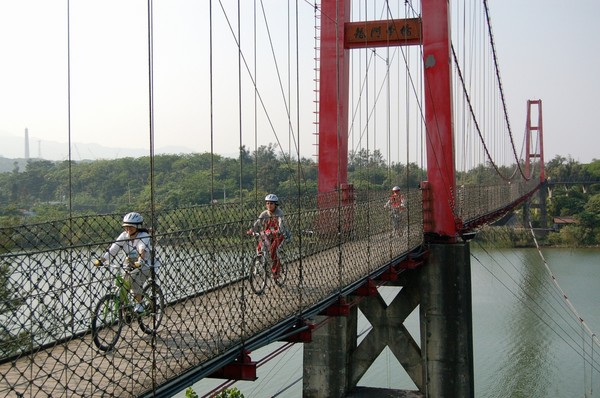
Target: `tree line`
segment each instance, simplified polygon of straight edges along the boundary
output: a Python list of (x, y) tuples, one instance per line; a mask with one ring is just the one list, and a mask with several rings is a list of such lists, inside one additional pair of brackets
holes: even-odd
[[(258, 198), (271, 191), (284, 198), (317, 194), (317, 162), (309, 158), (298, 159), (278, 152), (275, 143), (252, 150), (242, 147), (237, 158), (231, 158), (211, 153), (157, 155), (153, 157), (125, 158), (110, 160), (80, 161), (53, 161), (38, 159), (29, 160), (21, 171), (17, 163), (11, 172), (0, 173), (0, 225), (8, 226), (66, 218), (70, 215), (121, 213), (152, 208), (171, 209), (200, 205), (216, 202)], [(551, 244), (596, 245), (600, 240), (600, 183), (600, 160), (583, 165), (571, 158), (558, 155), (544, 165), (548, 182), (564, 182), (551, 185), (552, 193), (548, 198), (547, 208), (549, 217), (574, 217), (577, 223), (565, 227), (551, 239)], [(415, 188), (426, 178), (426, 170), (415, 163), (405, 164), (387, 162), (380, 152), (363, 149), (349, 154), (348, 179), (357, 190), (387, 190), (394, 185)], [(492, 185), (499, 182), (496, 169), (485, 164), (468, 171), (457, 173), (457, 183), (466, 184)], [(515, 166), (502, 166), (499, 170), (507, 176)], [(533, 214), (533, 224), (539, 223), (539, 215)]]
[[(29, 160), (22, 171), (16, 162), (12, 172), (0, 173), (0, 223), (4, 226), (61, 219), (70, 215), (124, 213), (134, 209), (139, 211), (152, 208), (170, 209), (208, 204), (212, 202), (237, 201), (241, 198), (258, 198), (270, 192), (290, 198), (306, 195), (315, 195), (317, 191), (317, 163), (308, 157), (299, 159), (277, 152), (274, 143), (252, 150), (242, 147), (237, 158), (230, 158), (211, 153), (157, 155), (152, 157), (124, 158), (109, 160), (81, 161), (53, 161), (38, 159)], [(380, 152), (362, 150), (349, 155), (348, 176), (357, 189), (387, 189), (394, 185), (416, 187), (425, 174), (423, 169), (415, 164), (405, 165), (385, 162)]]
[(584, 246), (597, 246), (600, 242), (600, 160), (595, 160), (588, 164), (582, 164), (569, 157), (563, 157), (558, 155), (546, 164), (545, 169), (550, 191), (547, 201), (548, 215), (553, 218), (573, 218), (574, 223), (561, 227), (558, 234), (548, 234), (547, 244), (573, 247)]

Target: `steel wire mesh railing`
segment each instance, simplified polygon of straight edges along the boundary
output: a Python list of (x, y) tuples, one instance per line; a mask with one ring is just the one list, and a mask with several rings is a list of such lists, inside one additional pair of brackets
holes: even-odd
[(153, 249), (161, 264), (154, 276), (164, 294), (166, 305), (157, 335), (143, 333), (132, 318), (128, 320), (114, 349), (104, 352), (97, 349), (91, 336), (90, 323), (97, 302), (113, 288), (114, 276), (109, 268), (92, 266), (92, 260), (105, 251), (120, 230), (120, 214), (84, 216), (50, 222), (0, 229), (0, 307), (0, 397), (21, 395), (82, 396), (134, 396), (149, 391), (189, 370), (227, 353), (257, 335), (291, 318), (300, 316), (303, 311), (375, 271), (422, 241), (420, 192), (414, 191), (409, 200), (410, 224), (401, 235), (393, 233), (388, 212), (382, 207), (388, 197), (386, 192), (357, 192), (356, 200), (326, 208), (318, 206), (318, 197), (281, 201), (293, 236), (282, 248), (282, 261), (289, 267), (286, 282), (282, 288), (269, 281), (265, 293), (259, 296), (252, 291), (247, 280), (249, 266), (255, 254), (255, 240), (244, 234), (264, 205), (253, 202), (212, 205), (143, 213), (151, 221)]
[(540, 184), (539, 180), (527, 180), (529, 181), (505, 183), (490, 185), (468, 185), (458, 187), (456, 196), (457, 206), (457, 213), (466, 225), (488, 215), (492, 215), (505, 209), (511, 207), (512, 203), (517, 203), (528, 195), (536, 190)]
[[(132, 318), (128, 320), (114, 349), (104, 352), (97, 349), (91, 336), (90, 323), (97, 302), (113, 288), (114, 276), (109, 268), (92, 266), (92, 260), (105, 251), (120, 230), (121, 215), (113, 214), (75, 217), (65, 220), (0, 229), (0, 397), (31, 395), (72, 396), (135, 396), (150, 391), (194, 368), (202, 367), (288, 320), (300, 317), (309, 309), (365, 278), (423, 242), (422, 192), (413, 189), (407, 193), (408, 210), (400, 214), (400, 231), (393, 229), (394, 224), (384, 204), (389, 196), (382, 191), (357, 191), (352, 200), (332, 194), (332, 200), (315, 197), (281, 201), (293, 236), (282, 248), (282, 261), (289, 267), (284, 287), (277, 286), (270, 278), (264, 294), (256, 295), (248, 282), (249, 267), (255, 254), (256, 241), (245, 233), (264, 205), (252, 202), (211, 205), (160, 211), (144, 216), (151, 221), (153, 249), (161, 264), (154, 275), (164, 295), (166, 305), (157, 335), (144, 333)], [(525, 185), (459, 189), (456, 206), (466, 220), (490, 213), (517, 200), (536, 187)]]

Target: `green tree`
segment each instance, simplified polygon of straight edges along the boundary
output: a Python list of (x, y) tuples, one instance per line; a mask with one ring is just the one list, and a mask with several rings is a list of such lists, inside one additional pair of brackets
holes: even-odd
[(552, 197), (549, 201), (548, 209), (551, 214), (557, 216), (572, 216), (580, 213), (584, 208), (586, 201), (586, 195), (576, 189), (568, 188), (562, 189), (553, 189)]
[(598, 243), (597, 237), (600, 233), (600, 194), (597, 194), (590, 197), (583, 209), (577, 216), (580, 225), (576, 226), (578, 235), (577, 237), (583, 245), (590, 245)]

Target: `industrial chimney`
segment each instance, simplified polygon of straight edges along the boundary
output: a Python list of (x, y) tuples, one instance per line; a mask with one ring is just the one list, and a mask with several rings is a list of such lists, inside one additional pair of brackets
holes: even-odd
[(28, 130), (29, 129), (25, 128), (25, 159), (28, 160), (29, 160), (29, 141)]

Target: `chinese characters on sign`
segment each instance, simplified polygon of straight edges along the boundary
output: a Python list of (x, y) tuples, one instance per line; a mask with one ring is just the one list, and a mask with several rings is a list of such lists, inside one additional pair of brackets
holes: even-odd
[(411, 45), (420, 44), (421, 38), (421, 28), (420, 19), (416, 18), (404, 19), (366, 22), (353, 22), (345, 24), (345, 48), (369, 47), (373, 47), (395, 45)]

